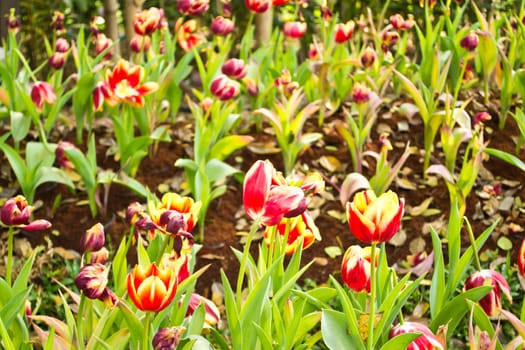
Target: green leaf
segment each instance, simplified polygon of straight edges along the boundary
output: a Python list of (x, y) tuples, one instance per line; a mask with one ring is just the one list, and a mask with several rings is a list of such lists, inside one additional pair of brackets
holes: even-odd
[(13, 293), (19, 293), (27, 288), (30, 275), (33, 264), (37, 254), (39, 254), (43, 249), (42, 245), (34, 249), (30, 256), (25, 262), (20, 271), (13, 285), (12, 290)]
[(486, 147), (488, 148), (484, 148), (484, 152), (490, 155), (500, 159), (518, 168), (523, 171), (525, 171), (525, 163), (515, 156), (506, 152), (499, 150)]
[(440, 238), (436, 231), (431, 227), (430, 231), (431, 235), (433, 248), (434, 258), (434, 272), (432, 278), (432, 282), (430, 288), (430, 309), (432, 317), (435, 317), (441, 310), (445, 301), (445, 293), (446, 289), (445, 282), (445, 271), (442, 246)]
[(421, 336), (421, 333), (405, 333), (398, 335), (386, 342), (380, 349), (381, 350), (402, 349), (406, 349), (411, 342)]
[(234, 174), (240, 172), (239, 170), (220, 160), (216, 159), (212, 159), (205, 165), (205, 172), (210, 183), (212, 184), (216, 182), (224, 179), (229, 176)]
[(10, 119), (11, 131), (13, 139), (18, 142), (24, 139), (27, 135), (29, 131), (32, 121), (30, 117), (26, 116), (22, 112), (10, 111)]
[(427, 123), (430, 118), (429, 111), (426, 103), (418, 88), (404, 75), (396, 70), (394, 70), (394, 74), (399, 78), (405, 90), (407, 91), (414, 101), (419, 110), (419, 112), (425, 124)]
[(186, 334), (191, 335), (198, 335), (202, 333), (202, 330), (204, 326), (205, 318), (206, 314), (205, 310), (204, 305), (203, 303), (200, 303), (196, 310), (193, 313), (188, 324)]
[(215, 158), (219, 160), (224, 160), (234, 152), (244, 147), (253, 141), (253, 137), (245, 135), (228, 135), (217, 142), (213, 145), (210, 152), (209, 157), (211, 159)]
[(348, 333), (347, 324), (345, 314), (334, 310), (326, 309), (322, 310), (321, 327), (323, 341), (329, 349), (334, 350), (349, 349), (364, 350), (364, 346), (361, 339)]

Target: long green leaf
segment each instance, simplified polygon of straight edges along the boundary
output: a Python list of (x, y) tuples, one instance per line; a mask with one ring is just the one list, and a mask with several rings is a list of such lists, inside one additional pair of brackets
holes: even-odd
[(492, 148), (486, 148), (485, 147), (484, 152), (490, 155), (500, 159), (518, 168), (523, 171), (525, 171), (525, 163), (515, 156), (506, 152)]
[(354, 335), (349, 334), (347, 327), (347, 320), (344, 313), (334, 310), (326, 309), (322, 311), (321, 326), (323, 341), (328, 348), (332, 350), (352, 349), (359, 350), (364, 350), (364, 346), (360, 337), (354, 333)]

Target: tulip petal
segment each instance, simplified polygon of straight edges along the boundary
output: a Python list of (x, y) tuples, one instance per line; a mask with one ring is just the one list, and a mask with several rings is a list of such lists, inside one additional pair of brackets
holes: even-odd
[(272, 226), (278, 224), (286, 213), (298, 207), (304, 197), (304, 192), (299, 187), (291, 186), (275, 186), (270, 191), (267, 202), (264, 207), (263, 218), (263, 224), (267, 226)]
[(261, 215), (265, 204), (269, 194), (273, 170), (273, 167), (270, 162), (259, 160), (252, 166), (246, 174), (243, 189), (243, 201), (246, 213), (250, 218), (255, 219)]

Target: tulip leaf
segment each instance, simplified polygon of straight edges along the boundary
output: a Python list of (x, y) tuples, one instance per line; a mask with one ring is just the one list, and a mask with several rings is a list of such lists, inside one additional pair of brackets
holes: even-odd
[(15, 350), (15, 347), (12, 341), (11, 337), (8, 333), (6, 327), (4, 323), (4, 319), (0, 317), (0, 336), (2, 340), (5, 350)]
[[(348, 333), (353, 334), (355, 339), (358, 339), (360, 344), (359, 348), (364, 348), (364, 345), (360, 337), (356, 337), (355, 335), (359, 335), (360, 333), (355, 309), (348, 295), (338, 281), (332, 276), (330, 276), (330, 280), (334, 285), (336, 289), (341, 303), (343, 308), (344, 314), (346, 318), (345, 324), (348, 322)], [(323, 339), (324, 337), (324, 332), (323, 333)]]
[(214, 327), (210, 327), (210, 332), (214, 339), (214, 344), (218, 349), (219, 350), (230, 350), (230, 348), (222, 334)]
[(205, 318), (206, 314), (204, 304), (200, 303), (198, 307), (194, 311), (192, 314), (187, 327), (186, 334), (189, 335), (198, 335), (202, 333), (202, 330), (204, 326)]
[(211, 149), (209, 156), (210, 159), (214, 159), (223, 160), (230, 156), (234, 152), (244, 147), (250, 143), (253, 139), (253, 137), (245, 135), (228, 135), (216, 142)]
[(237, 305), (235, 296), (229, 281), (224, 271), (221, 268), (221, 277), (224, 290), (225, 311), (231, 333), (231, 339), (233, 344), (242, 344), (243, 336), (244, 336), (242, 331), (241, 324), (238, 306)]
[(117, 305), (124, 315), (124, 319), (130, 331), (130, 334), (136, 339), (142, 339), (143, 329), (144, 328), (141, 322), (136, 315), (132, 311), (125, 301), (121, 300)]
[(231, 175), (240, 172), (239, 170), (224, 162), (218, 159), (211, 159), (206, 165), (205, 169), (205, 173), (210, 183), (212, 184), (218, 181), (222, 180)]
[(26, 261), (20, 271), (13, 285), (12, 290), (13, 293), (19, 293), (27, 288), (29, 279), (31, 272), (32, 267), (37, 254), (39, 254), (43, 249), (42, 245), (34, 249), (30, 256)]
[(327, 309), (322, 310), (321, 327), (323, 341), (328, 348), (332, 350), (349, 349), (364, 350), (364, 346), (361, 339), (357, 336), (349, 334), (347, 327), (347, 320), (344, 313), (338, 311)]
[(441, 310), (446, 299), (445, 298), (445, 270), (442, 244), (438, 234), (432, 226), (430, 229), (434, 254), (434, 272), (432, 278), (429, 295), (430, 295), (430, 308), (432, 317), (435, 317)]
[(421, 333), (420, 333), (414, 332), (416, 333), (406, 333), (400, 334), (392, 338), (384, 344), (383, 345), (380, 349), (381, 350), (400, 349), (406, 349), (411, 342), (421, 336)]
[[(273, 338), (269, 335), (265, 331), (261, 326), (255, 323), (253, 325), (256, 331), (258, 336), (257, 338), (258, 340), (261, 344), (261, 348), (264, 349), (273, 349), (272, 343), (273, 341), (277, 341), (274, 336)], [(276, 327), (276, 325), (274, 322), (274, 327)]]
[(506, 162), (518, 168), (523, 171), (525, 171), (525, 163), (515, 156), (507, 152), (492, 148), (484, 148), (484, 152), (488, 154)]
[(30, 117), (20, 112), (14, 111), (10, 111), (10, 117), (11, 133), (14, 141), (17, 142), (23, 140), (27, 135), (29, 131), (32, 121)]
[(123, 295), (126, 288), (127, 264), (127, 259), (126, 255), (129, 248), (129, 244), (131, 243), (131, 239), (128, 240), (126, 237), (123, 237), (113, 259), (112, 267), (111, 271), (112, 271), (116, 294), (120, 296)]
[(24, 308), (26, 300), (29, 294), (30, 289), (25, 289), (13, 295), (13, 297), (4, 305), (0, 309), (0, 318), (5, 326), (9, 327), (11, 323), (15, 318), (20, 311)]
[[(488, 333), (489, 339), (494, 339), (496, 332), (493, 326), (491, 321), (483, 309), (478, 304), (473, 302), (468, 302), (471, 306), (473, 319), (476, 326), (480, 328), (480, 330)], [(504, 350), (500, 342), (501, 341), (496, 340), (496, 345), (495, 349), (500, 350)]]

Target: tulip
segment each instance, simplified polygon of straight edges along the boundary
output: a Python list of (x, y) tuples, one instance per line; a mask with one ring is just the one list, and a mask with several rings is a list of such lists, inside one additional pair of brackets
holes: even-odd
[(294, 22), (286, 22), (284, 25), (283, 30), (283, 34), (287, 37), (291, 39), (298, 39), (302, 38), (305, 34), (306, 32), (307, 26), (306, 22), (292, 21)]
[(105, 264), (107, 261), (109, 257), (109, 252), (106, 247), (102, 247), (102, 248), (96, 251), (91, 251), (90, 256), (91, 261), (92, 263), (96, 263)]
[(181, 17), (176, 21), (175, 29), (178, 45), (186, 52), (191, 51), (195, 47), (206, 41), (206, 40), (203, 34), (197, 31), (197, 22), (193, 19), (187, 21), (183, 23)]
[(388, 47), (396, 43), (399, 38), (399, 33), (395, 31), (388, 31), (383, 34), (382, 39), (383, 43), (381, 44), (385, 47)]
[(52, 27), (55, 31), (57, 35), (61, 35), (65, 33), (65, 31), (66, 31), (64, 26), (65, 16), (62, 12), (58, 11), (54, 11), (52, 18), (51, 25)]
[(157, 31), (162, 26), (162, 22), (164, 18), (164, 11), (155, 7), (148, 8), (150, 9), (140, 11), (135, 15), (133, 23), (133, 27), (136, 34), (141, 36), (150, 35)]
[(153, 338), (152, 343), (154, 350), (175, 350), (179, 344), (181, 336), (186, 330), (186, 328), (181, 326), (170, 327), (162, 328), (157, 332)]
[(352, 36), (355, 29), (355, 22), (351, 20), (346, 23), (338, 23), (335, 28), (335, 39), (336, 43), (342, 44), (349, 40)]
[(45, 102), (49, 104), (54, 104), (56, 101), (56, 94), (53, 88), (49, 83), (42, 81), (37, 81), (33, 86), (31, 93), (31, 97), (33, 102), (38, 110), (41, 111)]
[(258, 95), (259, 91), (258, 85), (257, 84), (253, 79), (246, 77), (242, 80), (250, 96), (255, 97)]
[(164, 226), (161, 222), (161, 216), (164, 211), (172, 210), (182, 214), (184, 221), (182, 228), (184, 231), (191, 232), (197, 223), (201, 205), (200, 201), (195, 202), (192, 198), (180, 196), (176, 193), (171, 193), (171, 192), (163, 195), (161, 202), (153, 212), (151, 217), (154, 223), (160, 226)]
[(127, 102), (134, 106), (139, 107), (144, 106), (144, 96), (153, 92), (158, 88), (158, 84), (154, 82), (147, 82), (141, 85), (139, 85), (143, 78), (144, 74), (144, 70), (142, 66), (138, 65), (131, 67), (129, 62), (121, 59), (111, 71), (106, 72), (106, 79), (109, 96), (108, 100), (110, 104), (114, 104), (122, 102)]
[(368, 68), (372, 66), (376, 60), (377, 58), (377, 54), (373, 48), (369, 47), (367, 47), (361, 56), (360, 61), (361, 59), (361, 64), (366, 68)]
[(203, 304), (205, 309), (205, 322), (210, 326), (216, 325), (220, 319), (220, 312), (214, 302), (196, 293), (192, 293), (189, 302), (187, 311), (185, 316), (191, 316), (200, 305)]
[(400, 200), (394, 192), (390, 191), (383, 193), (378, 198), (372, 190), (366, 190), (355, 194), (353, 201), (347, 204), (347, 214), (349, 226), (351, 231), (356, 238), (365, 243), (381, 243), (390, 240), (396, 233), (400, 226), (404, 210), (404, 199)]
[[(105, 34), (101, 33), (100, 33), (96, 35), (95, 44), (95, 51), (97, 56), (99, 55), (111, 46), (113, 43), (112, 39), (108, 38)], [(104, 57), (104, 58), (108, 60), (112, 58), (113, 54), (113, 50), (109, 49), (106, 53)]]
[(273, 0), (272, 2), (272, 6), (281, 6), (286, 5), (291, 1), (289, 0)]
[(413, 341), (407, 346), (406, 350), (444, 350), (445, 348), (438, 338), (432, 332), (428, 327), (420, 323), (414, 322), (404, 322), (403, 324), (399, 324), (392, 328), (390, 332), (390, 339), (398, 335), (408, 333), (421, 333), (421, 335)]
[(93, 106), (93, 111), (101, 111), (103, 106), (103, 101), (104, 103), (105, 99), (109, 99), (111, 93), (109, 89), (108, 84), (105, 82), (99, 82), (94, 89), (92, 95), (93, 103), (92, 108)]
[(245, 77), (247, 73), (248, 67), (244, 62), (243, 60), (234, 58), (230, 58), (232, 59), (228, 59), (222, 66), (221, 69), (222, 73), (233, 79), (241, 79)]
[(137, 53), (144, 52), (149, 50), (151, 46), (151, 38), (148, 36), (135, 36), (131, 39), (130, 44), (130, 49), (135, 53)]
[(177, 276), (173, 270), (169, 269), (158, 268), (154, 263), (145, 268), (140, 265), (136, 265), (131, 273), (128, 274), (126, 280), (128, 295), (138, 309), (145, 311), (150, 311), (159, 312), (168, 306), (175, 296), (177, 288)]
[(504, 277), (498, 272), (491, 270), (482, 270), (476, 272), (467, 278), (464, 288), (467, 290), (474, 288), (488, 285), (494, 288), (484, 297), (478, 302), (488, 316), (493, 316), (498, 314), (502, 306), (502, 302), (500, 292), (506, 297), (508, 301), (512, 303), (512, 298), (510, 288)]
[(474, 32), (471, 32), (465, 36), (460, 42), (460, 46), (468, 51), (473, 51), (477, 48), (479, 41), (478, 35)]
[[(308, 211), (304, 211), (297, 216), (290, 218), (284, 218), (276, 225), (277, 232), (281, 240), (284, 239), (286, 232), (288, 235), (285, 250), (284, 250), (287, 255), (292, 255), (297, 248), (301, 237), (303, 238), (301, 249), (304, 250), (311, 246), (315, 240), (321, 240), (321, 236), (318, 228)], [(271, 244), (272, 234), (271, 236), (272, 229), (268, 226), (264, 233), (264, 237), (265, 241), (268, 246)]]
[(89, 26), (90, 31), (93, 36), (97, 36), (100, 32), (101, 33), (104, 28), (105, 24), (105, 20), (104, 17), (100, 16), (93, 16), (90, 21)]
[(88, 298), (93, 299), (97, 299), (101, 297), (107, 286), (109, 269), (106, 266), (99, 263), (91, 263), (93, 264), (84, 265), (80, 270), (78, 274), (74, 280), (75, 284)]
[(370, 94), (371, 92), (369, 88), (365, 85), (360, 83), (355, 83), (352, 89), (352, 101), (358, 104), (362, 104), (368, 102), (370, 98)]
[(177, 0), (177, 9), (181, 14), (185, 15), (196, 16), (202, 14), (208, 10), (209, 6), (209, 0)]
[(18, 33), (21, 27), (21, 22), (19, 18), (15, 15), (15, 11), (12, 7), (9, 14), (7, 17), (7, 27), (8, 31), (14, 34)]
[(524, 238), (520, 247), (517, 263), (518, 265), (519, 274), (520, 273), (522, 277), (525, 277), (525, 240)]
[(311, 60), (317, 60), (321, 58), (321, 53), (323, 48), (323, 44), (321, 43), (310, 43), (308, 53), (308, 58)]
[(57, 146), (56, 150), (55, 151), (55, 155), (56, 161), (61, 168), (68, 169), (74, 169), (74, 165), (73, 164), (67, 157), (65, 150), (70, 149), (78, 149), (73, 143), (66, 141), (60, 141)]
[(54, 54), (49, 57), (48, 62), (49, 66), (54, 69), (59, 69), (63, 68), (64, 64), (65, 64), (66, 54), (62, 52), (55, 52)]
[(221, 36), (225, 36), (229, 34), (233, 31), (234, 27), (234, 22), (230, 19), (226, 18), (222, 16), (218, 16), (211, 22), (210, 26), (210, 30), (213, 34)]
[(301, 203), (304, 197), (304, 193), (299, 187), (284, 185), (272, 185), (272, 178), (275, 170), (272, 164), (268, 161), (259, 160), (250, 168), (246, 174), (243, 186), (243, 202), (246, 213), (252, 220), (261, 220), (261, 224), (268, 226), (272, 226), (278, 224), (287, 213), (297, 208)]
[(84, 252), (98, 251), (104, 246), (105, 242), (105, 234), (103, 225), (101, 223), (97, 223), (89, 229), (85, 231), (80, 240), (80, 245)]
[(177, 283), (181, 284), (180, 283), (189, 277), (189, 262), (191, 255), (191, 246), (187, 246), (182, 248), (180, 254), (174, 250), (170, 253), (164, 253), (161, 259), (160, 266), (161, 269), (168, 269), (177, 273)]
[(237, 96), (240, 92), (240, 84), (237, 82), (229, 78), (225, 75), (220, 75), (212, 81), (210, 88), (211, 93), (216, 97), (221, 100), (228, 100), (233, 98)]
[(49, 221), (41, 219), (30, 222), (31, 212), (33, 207), (29, 206), (26, 198), (18, 194), (18, 196), (7, 199), (0, 209), (0, 222), (7, 226), (14, 227), (18, 227), (26, 231), (33, 231), (44, 230), (52, 226)]
[[(341, 277), (344, 283), (352, 290), (357, 292), (370, 291), (371, 249), (370, 247), (362, 248), (356, 244), (347, 249), (343, 257), (341, 268)], [(377, 265), (379, 250), (376, 248), (375, 260)]]
[(55, 46), (55, 50), (58, 52), (65, 53), (69, 50), (70, 46), (67, 40), (63, 38), (58, 38), (56, 41)]
[(265, 12), (269, 9), (271, 4), (271, 0), (245, 0), (245, 3), (248, 9), (252, 12), (257, 13), (261, 13)]

